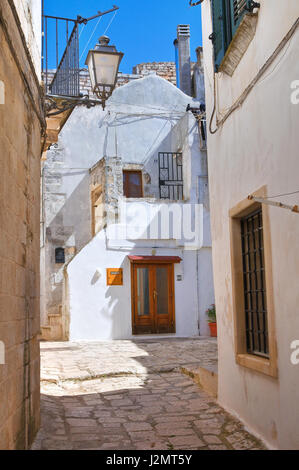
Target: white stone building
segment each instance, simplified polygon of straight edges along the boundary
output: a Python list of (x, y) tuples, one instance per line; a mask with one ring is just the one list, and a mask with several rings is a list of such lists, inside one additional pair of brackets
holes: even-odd
[[(299, 117), (298, 96), (299, 0), (263, 0), (250, 13), (242, 7), (254, 7), (254, 2), (226, 2), (203, 0), (202, 7), (203, 41), (206, 87), (207, 121), (213, 133), (208, 135), (208, 153), (214, 276), (218, 329), (219, 357), (219, 373), (218, 396), (220, 404), (241, 418), (249, 428), (259, 435), (273, 448), (299, 449), (298, 406), (299, 367), (298, 360), (299, 318), (298, 314), (299, 296), (298, 282), (299, 274), (299, 215), (286, 209), (269, 205), (269, 201), (280, 202), (290, 206), (298, 204), (299, 179), (298, 138)], [(234, 16), (226, 16), (223, 7), (232, 4)], [(253, 194), (258, 200), (247, 198)]]
[[(116, 89), (103, 112), (100, 106), (92, 109), (76, 108), (60, 135), (59, 142), (48, 151), (43, 170), (43, 212), (44, 236), (42, 244), (42, 316), (43, 334), (46, 339), (94, 340), (131, 338), (136, 334), (172, 334), (183, 337), (209, 333), (204, 310), (214, 301), (213, 290), (206, 151), (202, 148), (201, 128), (191, 112), (186, 112), (187, 105), (200, 106), (169, 82), (153, 74)], [(169, 208), (174, 215), (168, 215)]]

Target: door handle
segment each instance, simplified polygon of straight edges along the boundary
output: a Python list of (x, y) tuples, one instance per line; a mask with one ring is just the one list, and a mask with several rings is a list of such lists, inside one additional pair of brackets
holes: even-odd
[(156, 290), (153, 291), (154, 300), (156, 300), (158, 294)]

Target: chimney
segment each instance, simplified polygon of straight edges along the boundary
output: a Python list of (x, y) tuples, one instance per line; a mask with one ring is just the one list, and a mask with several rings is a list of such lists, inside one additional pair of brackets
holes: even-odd
[(206, 103), (205, 102), (205, 96), (204, 73), (204, 67), (203, 52), (203, 48), (200, 46), (196, 48), (197, 61), (193, 69), (193, 94), (194, 98), (202, 104)]
[(177, 30), (178, 51), (179, 61), (179, 88), (187, 95), (191, 96), (191, 70), (190, 47), (190, 25), (178, 25)]
[(178, 41), (179, 40), (175, 39), (173, 45), (174, 43), (175, 51), (175, 59), (176, 77), (176, 85), (179, 89), (180, 87), (180, 82), (179, 65), (179, 58), (178, 45)]
[(203, 48), (204, 47), (200, 46), (196, 48), (197, 64), (200, 69), (203, 70)]

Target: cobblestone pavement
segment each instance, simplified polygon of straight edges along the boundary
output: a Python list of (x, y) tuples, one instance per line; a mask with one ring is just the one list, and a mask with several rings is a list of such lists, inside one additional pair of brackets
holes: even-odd
[(188, 450), (263, 449), (262, 444), (245, 430), (241, 424), (217, 405), (216, 401), (199, 388), (190, 378), (181, 373), (179, 367), (183, 365), (215, 365), (217, 361), (217, 345), (214, 340), (193, 339), (187, 340), (173, 339), (146, 341), (120, 341), (96, 343), (41, 343), (42, 365), (42, 399), (41, 403), (42, 417), (41, 429), (31, 449), (55, 449), (168, 450)]

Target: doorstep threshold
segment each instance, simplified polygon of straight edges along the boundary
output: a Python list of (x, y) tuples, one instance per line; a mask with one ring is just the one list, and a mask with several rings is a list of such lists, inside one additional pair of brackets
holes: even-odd
[(150, 334), (146, 335), (135, 335), (131, 336), (131, 339), (155, 339), (172, 338), (180, 338), (175, 334)]
[(187, 340), (199, 338), (199, 336), (198, 335), (192, 336), (179, 336), (175, 334), (171, 333), (172, 334), (158, 334), (138, 335), (134, 335), (130, 337), (130, 340), (150, 340), (169, 339), (174, 339)]

